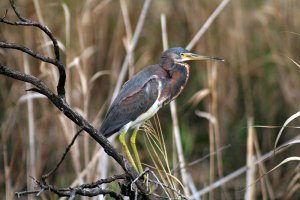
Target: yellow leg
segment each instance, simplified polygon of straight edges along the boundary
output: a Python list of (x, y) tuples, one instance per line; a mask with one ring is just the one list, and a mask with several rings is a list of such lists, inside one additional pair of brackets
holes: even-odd
[[(134, 154), (135, 159), (137, 164), (138, 170), (140, 174), (143, 173), (143, 169), (141, 163), (138, 153), (136, 146), (136, 138), (138, 131), (139, 128), (135, 128), (132, 135), (130, 139), (131, 146)], [(148, 181), (148, 185), (150, 193), (152, 193), (152, 189), (150, 184)], [(144, 175), (144, 179), (146, 182), (146, 175)]]
[(141, 172), (142, 174), (143, 170), (139, 156), (137, 151), (136, 144), (136, 138), (138, 131), (139, 128), (135, 128), (131, 137), (130, 140), (131, 145), (134, 155), (137, 165), (137, 167), (140, 174)]
[(121, 132), (121, 134), (119, 136), (119, 140), (122, 146), (126, 156), (133, 167), (138, 171), (138, 170), (135, 163), (134, 162), (134, 161), (127, 146), (125, 138), (125, 133), (127, 132)]

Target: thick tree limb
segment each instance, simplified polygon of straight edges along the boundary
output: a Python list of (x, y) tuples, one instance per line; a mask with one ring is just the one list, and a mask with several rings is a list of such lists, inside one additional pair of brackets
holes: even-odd
[[(98, 143), (102, 146), (107, 154), (115, 159), (129, 176), (133, 180), (137, 178), (139, 174), (135, 170), (130, 164), (127, 159), (123, 157), (120, 153), (118, 153), (106, 138), (101, 134), (88, 122), (80, 115), (71, 109), (71, 108), (65, 100), (59, 96), (54, 94), (41, 80), (34, 76), (20, 72), (11, 68), (0, 63), (0, 74), (10, 77), (14, 79), (33, 84), (37, 88), (41, 94), (45, 95), (57, 108), (63, 112), (65, 116), (66, 116), (76, 124), (81, 127)], [(136, 184), (139, 189), (145, 196), (148, 192), (145, 185), (142, 181), (137, 181)], [(151, 195), (147, 197), (151, 199)]]
[[(34, 90), (44, 95), (67, 117), (89, 134), (95, 141), (103, 147), (105, 152), (115, 160), (120, 165), (131, 180), (135, 180), (138, 176), (138, 174), (125, 157), (118, 153), (108, 140), (84, 118), (73, 110), (66, 101), (65, 96), (65, 87), (66, 75), (63, 63), (60, 60), (59, 50), (57, 41), (48, 27), (44, 26), (37, 22), (22, 17), (16, 8), (14, 1), (10, 0), (11, 7), (19, 19), (19, 21), (10, 21), (6, 19), (6, 13), (0, 20), (3, 23), (14, 26), (31, 26), (39, 28), (43, 32), (52, 40), (55, 58), (47, 57), (19, 44), (8, 43), (0, 42), (0, 48), (16, 49), (44, 62), (50, 63), (56, 66), (59, 72), (59, 80), (57, 86), (57, 95), (52, 92), (42, 80), (32, 75), (15, 70), (11, 67), (0, 63), (0, 74), (18, 80), (29, 83), (30, 83), (36, 87), (30, 90)], [(119, 195), (111, 191), (93, 187), (89, 188), (89, 183), (83, 191), (79, 186), (75, 188), (56, 188), (53, 186), (45, 184), (45, 181), (41, 182), (36, 180), (36, 182), (42, 190), (49, 190), (61, 196), (66, 196), (73, 197), (77, 194), (85, 196), (94, 196), (100, 194), (108, 194), (118, 199), (121, 199)], [(143, 195), (145, 199), (154, 199), (153, 195), (149, 195), (145, 184), (141, 181), (134, 182), (139, 190), (139, 195)], [(100, 183), (95, 182), (93, 186)], [(36, 193), (33, 191), (29, 191), (28, 194), (31, 192)]]

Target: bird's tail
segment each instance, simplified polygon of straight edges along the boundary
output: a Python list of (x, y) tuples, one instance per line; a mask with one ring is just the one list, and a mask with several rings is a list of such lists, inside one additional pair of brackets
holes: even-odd
[(111, 127), (107, 127), (105, 124), (107, 123), (103, 123), (99, 129), (100, 134), (101, 134), (107, 138), (114, 134), (116, 132), (113, 130), (111, 130)]

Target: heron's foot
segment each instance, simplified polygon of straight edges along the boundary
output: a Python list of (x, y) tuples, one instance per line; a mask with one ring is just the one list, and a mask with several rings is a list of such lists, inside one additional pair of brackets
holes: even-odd
[(152, 189), (151, 184), (149, 180), (149, 175), (150, 173), (149, 168), (146, 168), (142, 174), (144, 174), (143, 179), (144, 179), (143, 183), (145, 183), (147, 187), (147, 192), (148, 190), (150, 195), (152, 193)]
[(148, 190), (150, 195), (152, 192), (152, 190), (150, 182), (148, 180), (150, 172), (150, 170), (151, 169), (147, 168), (145, 170), (140, 173), (140, 174), (136, 179), (132, 181), (131, 185), (131, 189), (133, 192), (134, 188), (133, 186), (139, 179), (143, 178), (143, 183), (145, 183), (147, 187), (147, 192)]

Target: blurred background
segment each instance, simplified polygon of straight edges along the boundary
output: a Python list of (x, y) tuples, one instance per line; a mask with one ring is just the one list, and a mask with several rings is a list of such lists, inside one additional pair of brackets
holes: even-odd
[[(286, 158), (299, 155), (300, 144), (296, 144), (287, 148), (282, 152), (257, 165), (246, 172), (245, 166), (251, 166), (264, 155), (273, 150), (276, 137), (285, 120), (299, 110), (300, 100), (300, 71), (297, 65), (300, 61), (300, 1), (294, 0), (238, 1), (229, 1), (201, 37), (192, 47), (191, 51), (199, 54), (219, 56), (225, 58), (225, 62), (191, 62), (190, 79), (184, 91), (176, 100), (179, 132), (181, 137), (182, 153), (186, 163), (197, 162), (180, 170), (176, 170), (176, 176), (183, 181), (187, 195), (198, 199), (228, 199), (300, 199), (300, 162), (293, 161), (281, 166), (253, 184), (261, 176)], [(173, 0), (151, 1), (139, 34), (135, 31), (145, 1), (123, 0), (117, 1), (107, 0), (65, 1), (27, 0), (17, 2), (17, 7), (24, 17), (41, 22), (48, 27), (59, 40), (61, 52), (67, 73), (67, 99), (70, 105), (91, 122), (98, 129), (112, 98), (126, 56), (132, 45), (131, 40), (137, 35), (136, 45), (130, 55), (128, 68), (125, 72), (125, 80), (145, 66), (158, 63), (163, 50), (161, 16), (165, 15), (169, 47), (181, 46), (185, 48), (222, 1), (216, 0)], [(0, 196), (10, 199), (14, 199), (14, 192), (35, 187), (29, 176), (38, 178), (55, 166), (78, 128), (65, 117), (45, 98), (39, 95), (29, 94), (25, 91), (30, 85), (1, 76), (0, 81)], [(101, 148), (86, 134), (82, 134), (77, 140), (70, 153), (54, 176), (49, 178), (49, 183), (62, 187), (88, 182), (123, 172), (113, 160), (106, 157)], [(36, 75), (47, 83), (55, 91), (58, 74), (55, 67), (41, 62), (14, 50), (0, 49), (0, 61), (15, 69)], [(0, 23), (0, 41), (19, 43), (46, 55), (53, 56), (51, 41), (37, 29), (30, 27), (14, 27)], [(173, 132), (174, 128), (169, 106), (165, 106), (158, 114), (162, 128), (171, 169), (178, 167), (178, 146), (174, 141)], [(143, 164), (153, 165), (145, 144), (144, 134), (142, 130), (138, 139), (138, 147)], [(300, 135), (297, 128), (287, 127), (278, 144), (287, 142)], [(2, 0), (0, 4), (0, 13), (4, 13), (8, 7), (7, 19), (17, 20), (9, 5), (9, 0)], [(56, 199), (56, 195), (45, 193), (40, 197), (31, 196), (27, 198)], [(219, 180), (226, 181), (220, 183), (221, 187), (203, 189)], [(296, 119), (289, 125), (296, 126), (300, 121)], [(119, 143), (112, 138), (115, 147), (119, 148)], [(229, 179), (223, 179), (228, 175), (234, 175)]]

